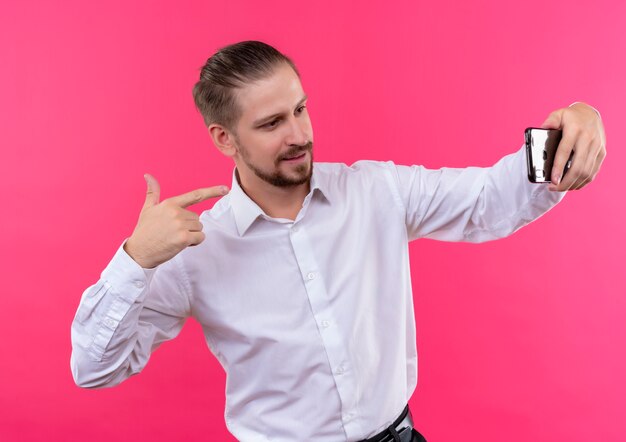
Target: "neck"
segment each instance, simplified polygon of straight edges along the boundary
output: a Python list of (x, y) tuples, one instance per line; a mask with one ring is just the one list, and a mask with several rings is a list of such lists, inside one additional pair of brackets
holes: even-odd
[(294, 220), (299, 212), (306, 196), (310, 191), (310, 181), (296, 186), (282, 187), (278, 187), (266, 182), (253, 174), (241, 176), (237, 168), (235, 174), (239, 184), (243, 191), (269, 216), (275, 218), (284, 218)]

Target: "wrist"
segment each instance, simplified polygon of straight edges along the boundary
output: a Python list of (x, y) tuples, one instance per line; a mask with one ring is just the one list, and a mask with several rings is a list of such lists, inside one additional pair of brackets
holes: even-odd
[(132, 236), (124, 243), (123, 248), (127, 255), (143, 268), (146, 269), (151, 269), (157, 266), (149, 260), (144, 257), (141, 253), (137, 251)]

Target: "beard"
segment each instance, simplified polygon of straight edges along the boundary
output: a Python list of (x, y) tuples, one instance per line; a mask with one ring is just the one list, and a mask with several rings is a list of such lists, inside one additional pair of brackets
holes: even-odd
[[(273, 171), (267, 171), (260, 168), (251, 162), (247, 149), (237, 141), (238, 149), (244, 162), (247, 166), (257, 177), (270, 184), (277, 187), (295, 187), (307, 183), (311, 179), (313, 171), (313, 145), (311, 141), (302, 146), (295, 146), (275, 161), (275, 167)], [(292, 174), (288, 175), (284, 173), (280, 170), (280, 163), (286, 158), (292, 158), (306, 152), (309, 152), (310, 156), (309, 162), (303, 163), (291, 168)]]

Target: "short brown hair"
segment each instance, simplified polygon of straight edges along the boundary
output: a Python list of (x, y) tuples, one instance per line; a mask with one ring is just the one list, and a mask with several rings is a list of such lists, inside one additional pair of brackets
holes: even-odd
[(242, 110), (237, 102), (234, 89), (240, 88), (251, 82), (269, 77), (280, 63), (288, 63), (299, 77), (301, 76), (291, 59), (268, 44), (258, 41), (243, 41), (222, 48), (209, 58), (201, 69), (200, 78), (193, 88), (193, 95), (196, 106), (203, 118), (206, 126), (215, 123), (219, 124), (236, 134), (236, 125), (242, 114)]

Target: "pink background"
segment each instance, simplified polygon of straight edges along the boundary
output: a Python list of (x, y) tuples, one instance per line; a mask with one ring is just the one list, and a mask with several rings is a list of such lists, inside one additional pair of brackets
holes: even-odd
[[(419, 357), (419, 384), (410, 404), (419, 427), (430, 441), (626, 441), (625, 218), (623, 180), (626, 161), (623, 111), (626, 71), (626, 2), (601, 0), (576, 6), (570, 1), (483, 2), (456, 1), (292, 2), (190, 1), (176, 8), (169, 1), (45, 2), (4, 2), (0, 11), (0, 187), (2, 194), (2, 297), (0, 312), (0, 433), (3, 440), (126, 441), (149, 440), (231, 440), (223, 422), (224, 372), (204, 344), (199, 325), (190, 320), (179, 337), (157, 351), (142, 374), (113, 389), (85, 390), (74, 386), (70, 371), (70, 325), (83, 290), (95, 281), (123, 239), (131, 233), (145, 194), (144, 171), (160, 179), (163, 198), (204, 186), (229, 183), (233, 164), (218, 153), (193, 105), (191, 89), (205, 60), (221, 46), (245, 39), (265, 40), (292, 57), (300, 69), (315, 133), (316, 160), (352, 163), (359, 159), (393, 160), (400, 164), (420, 163), (430, 167), (488, 165), (521, 147), (525, 127), (540, 125), (551, 111), (582, 100), (601, 111), (606, 130), (608, 155), (598, 179), (582, 191), (572, 193), (548, 215), (509, 238), (479, 245), (416, 241), (411, 246)], [(196, 206), (197, 212), (211, 207), (209, 202)]]

